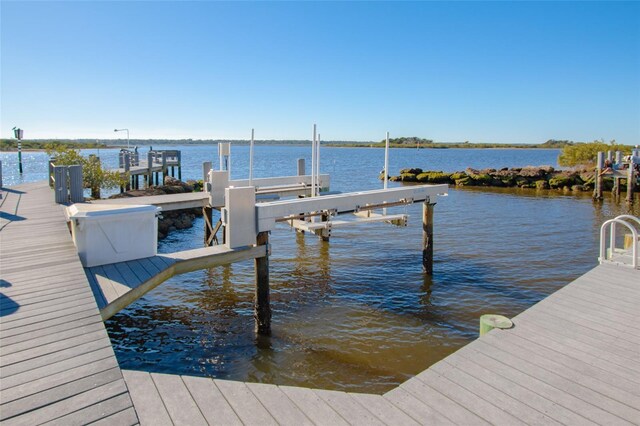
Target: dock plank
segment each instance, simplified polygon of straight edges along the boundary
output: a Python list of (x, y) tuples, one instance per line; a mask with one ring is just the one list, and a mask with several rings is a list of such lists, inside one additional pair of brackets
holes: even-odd
[(185, 385), (180, 376), (176, 375), (153, 373), (151, 377), (170, 417), (173, 423), (177, 424), (194, 425), (206, 425), (207, 423), (198, 406)]
[(304, 412), (306, 416), (316, 424), (329, 424), (339, 426), (348, 425), (345, 419), (338, 414), (335, 410), (315, 393), (311, 389), (291, 386), (280, 386), (280, 388), (287, 396), (293, 402)]
[(311, 421), (277, 386), (269, 384), (251, 383), (247, 383), (247, 387), (258, 399), (276, 421), (281, 425), (313, 425)]
[(212, 379), (197, 377), (182, 376), (183, 381), (199, 408), (208, 423), (212, 425), (243, 425), (240, 419), (235, 413), (232, 408), (215, 385)]
[(127, 370), (123, 370), (122, 373), (141, 424), (156, 425), (171, 425), (173, 424), (165, 406), (149, 373)]
[(404, 425), (409, 426), (420, 425), (414, 419), (381, 396), (377, 395), (358, 393), (351, 393), (350, 395), (363, 406), (368, 408), (373, 414), (385, 424), (394, 425)]
[(356, 425), (383, 425), (384, 423), (361, 404), (357, 402), (354, 398), (347, 393), (343, 392), (335, 391), (314, 389), (313, 391), (344, 418), (349, 424)]
[(214, 382), (222, 394), (240, 418), (242, 422), (247, 424), (276, 425), (276, 420), (272, 417), (264, 406), (260, 402), (257, 398), (249, 389), (245, 383), (225, 380), (214, 380)]

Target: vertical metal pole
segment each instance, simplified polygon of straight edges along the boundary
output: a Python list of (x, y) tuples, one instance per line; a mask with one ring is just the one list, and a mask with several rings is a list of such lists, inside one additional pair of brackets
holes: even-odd
[(23, 172), (22, 157), (21, 146), (21, 142), (19, 139), (18, 144), (18, 157), (19, 169), (19, 173), (22, 174)]
[(388, 184), (388, 176), (389, 148), (389, 132), (386, 132), (385, 156), (384, 165), (384, 183), (383, 188), (387, 190)]
[[(389, 164), (388, 166), (389, 160), (389, 132), (386, 132), (385, 154), (384, 165), (383, 174), (384, 172), (383, 188), (386, 189), (388, 188), (388, 170)], [(385, 207), (383, 210), (383, 215), (387, 215), (387, 210)]]
[(315, 160), (316, 138), (316, 124), (313, 124), (313, 129), (312, 150), (312, 156), (311, 161), (312, 159), (311, 172), (311, 197), (315, 196)]
[(316, 192), (315, 196), (319, 196), (320, 190), (320, 146), (321, 136), (319, 132), (318, 135), (316, 149)]
[(300, 158), (298, 159), (297, 160), (297, 175), (300, 176), (304, 176), (306, 173), (306, 167), (305, 160), (304, 158)]
[(432, 203), (429, 197), (423, 202), (423, 237), (422, 241), (423, 251), (422, 256), (423, 268), (423, 272), (429, 275), (433, 275), (433, 217), (434, 207), (436, 203)]
[(271, 316), (269, 278), (269, 232), (260, 232), (257, 236), (257, 246), (266, 246), (267, 254), (263, 257), (254, 259), (255, 265), (255, 298), (254, 307), (255, 329), (258, 334), (268, 336), (271, 334)]
[(249, 186), (253, 186), (253, 168), (254, 146), (254, 130), (252, 127), (251, 133), (250, 150), (249, 157), (250, 155), (249, 162)]

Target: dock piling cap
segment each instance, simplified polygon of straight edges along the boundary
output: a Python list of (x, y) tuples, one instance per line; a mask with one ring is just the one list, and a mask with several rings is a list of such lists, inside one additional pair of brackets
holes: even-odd
[(490, 314), (486, 314), (481, 316), (480, 320), (481, 324), (489, 326), (492, 328), (507, 329), (512, 327), (513, 325), (512, 321), (508, 318), (504, 316), (500, 315)]

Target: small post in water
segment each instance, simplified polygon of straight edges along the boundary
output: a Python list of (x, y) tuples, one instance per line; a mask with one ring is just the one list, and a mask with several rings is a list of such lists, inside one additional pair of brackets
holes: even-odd
[(433, 275), (433, 215), (435, 203), (431, 203), (430, 197), (427, 197), (423, 204), (423, 238), (422, 242), (423, 250), (422, 256), (423, 268), (423, 272), (429, 275)]
[(258, 232), (256, 243), (257, 246), (266, 246), (266, 256), (255, 259), (255, 303), (254, 307), (255, 329), (257, 334), (265, 336), (271, 335), (271, 316), (269, 278), (269, 231)]

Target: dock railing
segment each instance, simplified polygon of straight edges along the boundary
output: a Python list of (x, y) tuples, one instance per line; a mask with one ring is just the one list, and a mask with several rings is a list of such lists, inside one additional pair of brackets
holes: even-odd
[(82, 165), (55, 165), (55, 158), (49, 161), (49, 186), (54, 189), (54, 198), (56, 203), (60, 204), (84, 202), (83, 174)]
[[(601, 264), (606, 262), (638, 268), (640, 264), (638, 257), (639, 253), (639, 238), (640, 218), (630, 215), (620, 215), (613, 219), (607, 220), (602, 224), (600, 232), (600, 246), (599, 261)], [(631, 233), (625, 235), (625, 240), (622, 248), (616, 247), (617, 239), (617, 225), (622, 225), (628, 229)], [(607, 230), (610, 234), (607, 240)]]

